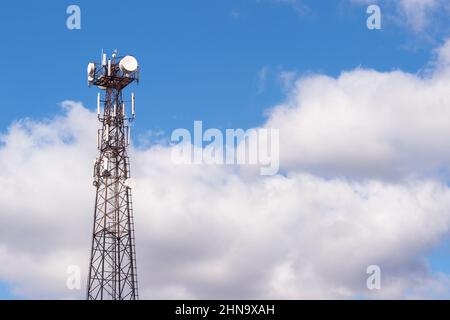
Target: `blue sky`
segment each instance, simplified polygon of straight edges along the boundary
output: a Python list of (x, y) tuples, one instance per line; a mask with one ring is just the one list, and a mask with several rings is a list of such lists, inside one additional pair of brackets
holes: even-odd
[[(1, 55), (5, 77), (0, 80), (3, 88), (0, 98), (6, 107), (0, 122), (3, 130), (12, 120), (28, 116), (49, 116), (58, 111), (58, 102), (68, 99), (77, 100), (91, 107), (95, 102), (95, 92), (86, 88), (85, 77), (86, 62), (98, 59), (102, 48), (110, 52), (115, 49), (136, 55), (142, 66), (142, 81), (138, 90), (139, 119), (136, 123), (137, 133), (149, 130), (171, 130), (178, 127), (190, 127), (194, 119), (202, 119), (211, 127), (222, 127), (228, 125), (248, 127), (260, 124), (263, 120), (263, 111), (281, 101), (284, 97), (278, 78), (280, 71), (295, 71), (300, 74), (309, 73), (322, 73), (333, 75), (359, 66), (381, 70), (399, 69), (415, 72), (429, 60), (431, 50), (439, 41), (417, 40), (406, 30), (395, 26), (379, 31), (369, 31), (365, 26), (366, 18), (365, 7), (349, 5), (346, 1), (305, 1), (310, 9), (304, 14), (297, 12), (290, 4), (274, 1), (130, 1), (126, 10), (122, 10), (123, 1), (60, 1), (50, 4), (17, 1), (5, 3), (0, 23), (3, 48)], [(65, 28), (67, 6), (73, 3), (80, 6), (82, 15), (82, 30), (69, 30)], [(258, 75), (262, 68), (268, 69), (266, 82), (261, 91)]]
[[(434, 49), (444, 41), (450, 30), (450, 20), (438, 14), (430, 28), (420, 32), (413, 31), (393, 19), (395, 9), (390, 5), (383, 8), (383, 29), (370, 31), (366, 27), (366, 6), (352, 4), (343, 0), (302, 1), (308, 8), (301, 12), (295, 8), (294, 1), (252, 0), (132, 1), (113, 1), (9, 1), (2, 4), (0, 22), (2, 71), (0, 97), (2, 108), (0, 132), (4, 133), (12, 122), (27, 117), (40, 119), (51, 117), (60, 112), (59, 103), (65, 100), (81, 101), (93, 110), (97, 91), (86, 84), (86, 66), (89, 61), (99, 61), (101, 49), (110, 52), (117, 48), (120, 53), (136, 55), (141, 65), (141, 83), (134, 90), (137, 95), (137, 120), (134, 125), (134, 138), (144, 135), (149, 131), (163, 131), (167, 134), (177, 127), (192, 128), (193, 120), (204, 120), (204, 127), (254, 127), (265, 122), (265, 110), (280, 103), (287, 97), (279, 76), (284, 71), (295, 72), (298, 76), (317, 73), (337, 76), (343, 71), (360, 67), (386, 71), (400, 69), (407, 72), (416, 73), (423, 69), (434, 54)], [(450, 272), (450, 249), (447, 242), (431, 253), (429, 261), (435, 271)], [(67, 30), (66, 25), (66, 9), (71, 3), (81, 7), (81, 30)], [(0, 298), (10, 297), (7, 286), (0, 283)]]

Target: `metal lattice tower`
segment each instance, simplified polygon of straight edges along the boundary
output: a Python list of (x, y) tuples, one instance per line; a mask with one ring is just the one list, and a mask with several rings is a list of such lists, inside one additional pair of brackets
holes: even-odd
[[(89, 63), (88, 68), (88, 79), (89, 85), (95, 85), (102, 89), (103, 94), (98, 93), (97, 101), (98, 117), (102, 128), (98, 130), (97, 143), (99, 155), (94, 164), (94, 183), (96, 193), (92, 245), (87, 290), (87, 300), (133, 300), (138, 299), (138, 292), (133, 215), (131, 193), (131, 189), (127, 182), (130, 177), (130, 168), (127, 150), (130, 140), (129, 124), (135, 117), (134, 93), (131, 97), (131, 117), (126, 117), (126, 107), (122, 95), (122, 90), (131, 83), (139, 80), (139, 68), (136, 60), (133, 56), (117, 57), (115, 52), (109, 60), (102, 52), (102, 64)], [(103, 103), (103, 113), (100, 111)]]

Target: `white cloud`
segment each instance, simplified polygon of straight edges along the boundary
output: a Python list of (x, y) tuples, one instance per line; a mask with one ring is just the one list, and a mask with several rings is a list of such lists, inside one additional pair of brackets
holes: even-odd
[[(144, 168), (144, 164), (153, 163), (154, 167), (147, 166), (144, 171), (136, 172), (137, 180), (136, 199), (137, 225), (149, 235), (139, 241), (141, 262), (140, 269), (153, 270), (148, 277), (144, 274), (141, 278), (151, 297), (159, 297), (159, 293), (177, 287), (190, 297), (199, 298), (321, 298), (333, 297), (349, 298), (357, 294), (371, 294), (365, 289), (367, 265), (378, 264), (382, 267), (384, 277), (382, 296), (397, 297), (405, 295), (407, 289), (416, 289), (413, 279), (433, 279), (422, 257), (423, 253), (437, 243), (448, 230), (450, 218), (450, 192), (446, 187), (436, 182), (413, 181), (400, 185), (371, 181), (352, 183), (342, 179), (327, 180), (305, 174), (293, 174), (286, 177), (279, 176), (266, 179), (245, 179), (216, 168), (173, 168), (167, 161), (167, 150), (150, 150), (138, 157), (135, 167)], [(142, 256), (146, 254), (143, 248), (150, 250), (146, 259)]]
[(294, 71), (288, 71), (284, 70), (279, 73), (278, 78), (279, 81), (284, 92), (290, 92), (292, 89), (298, 76), (296, 72)]
[(422, 30), (428, 25), (430, 16), (439, 6), (443, 4), (443, 1), (439, 0), (400, 0), (399, 5), (405, 16), (406, 16), (410, 26), (417, 31)]
[[(275, 108), (265, 125), (281, 128), (281, 162), (286, 176), (260, 177), (245, 169), (222, 166), (172, 165), (170, 148), (159, 144), (148, 149), (132, 149), (138, 268), (142, 298), (350, 298), (355, 296), (380, 297), (450, 297), (444, 284), (450, 281), (447, 275), (433, 273), (423, 257), (449, 233), (450, 217), (450, 190), (436, 173), (447, 168), (449, 147), (450, 96), (447, 92), (450, 76), (446, 55), (446, 45), (440, 50), (434, 71), (426, 78), (398, 71), (385, 73), (367, 70), (356, 70), (345, 73), (337, 79), (318, 75), (298, 80), (287, 103)], [(95, 145), (96, 115), (78, 103), (64, 102), (64, 115), (42, 122), (29, 120), (16, 123), (2, 137), (0, 148), (0, 281), (7, 281), (17, 294), (35, 298), (83, 298), (85, 293), (70, 291), (65, 286), (67, 265), (78, 265), (86, 272), (90, 243), (94, 189), (90, 187), (93, 161), (96, 155)], [(382, 270), (382, 291), (370, 292), (365, 288), (367, 266), (378, 264)]]
[(439, 52), (436, 65), (438, 68), (426, 77), (422, 77), (399, 71), (381, 73), (373, 70), (359, 69), (344, 73), (337, 78), (319, 75), (303, 78), (298, 81), (288, 101), (273, 110), (265, 126), (280, 128), (281, 166), (288, 170), (305, 170), (333, 176), (343, 175), (354, 178), (365, 177), (399, 178), (411, 175), (427, 175), (448, 172), (450, 160), (450, 98), (450, 69), (448, 61), (448, 43)]
[(1, 136), (0, 163), (2, 170), (0, 177), (0, 280), (11, 281), (14, 289), (18, 294), (33, 297), (55, 296), (55, 292), (61, 293), (61, 297), (72, 297), (75, 293), (64, 290), (66, 266), (70, 264), (87, 264), (80, 259), (85, 257), (85, 251), (81, 248), (89, 245), (90, 232), (85, 223), (85, 219), (91, 217), (93, 195), (91, 187), (91, 167), (95, 154), (95, 140), (96, 128), (94, 115), (78, 103), (64, 102), (63, 107), (65, 114), (54, 119), (41, 122), (26, 120), (13, 124), (6, 135)]

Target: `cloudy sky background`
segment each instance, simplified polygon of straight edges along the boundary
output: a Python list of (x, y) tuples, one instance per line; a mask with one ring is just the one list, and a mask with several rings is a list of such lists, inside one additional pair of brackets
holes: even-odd
[[(450, 54), (449, 25), (440, 20), (449, 10), (445, 1), (429, 0), (378, 1), (383, 11), (383, 31), (368, 31), (365, 26), (367, 1), (337, 1), (332, 5), (303, 1), (260, 1), (220, 5), (218, 9), (194, 7), (187, 15), (216, 15), (219, 9), (236, 31), (223, 30), (224, 43), (235, 41), (237, 57), (230, 50), (223, 56), (213, 56), (222, 44), (208, 42), (194, 52), (187, 46), (186, 55), (197, 55), (192, 64), (180, 70), (175, 60), (154, 69), (149, 81), (138, 86), (138, 117), (131, 151), (139, 284), (141, 298), (450, 298), (450, 261), (449, 257), (450, 197), (449, 180), (450, 146)], [(5, 40), (17, 54), (22, 48), (19, 35), (36, 32), (38, 37), (60, 36), (68, 41), (53, 45), (58, 52), (70, 51), (79, 58), (55, 60), (68, 66), (68, 72), (83, 67), (66, 79), (62, 69), (45, 78), (47, 84), (25, 82), (26, 95), (14, 95), (18, 84), (2, 81), (7, 109), (1, 119), (0, 159), (0, 298), (84, 298), (85, 278), (81, 290), (67, 290), (67, 266), (79, 265), (85, 277), (88, 266), (94, 198), (91, 173), (96, 153), (95, 90), (85, 88), (84, 68), (89, 56), (97, 54), (95, 25), (87, 19), (78, 35), (64, 29), (65, 5), (51, 9), (44, 30), (52, 31), (53, 12), (63, 25), (53, 33), (21, 28), (16, 37), (9, 35)], [(171, 148), (165, 141), (174, 127), (192, 128), (192, 120), (204, 120), (209, 128), (263, 127), (280, 129), (280, 175), (263, 178), (247, 167), (228, 166), (174, 165), (171, 161)], [(285, 16), (287, 25), (264, 34), (266, 46), (281, 47), (262, 54), (257, 39), (252, 47), (244, 47), (245, 37), (232, 38), (240, 28), (249, 33)], [(366, 267), (379, 264), (382, 271), (382, 290), (370, 291), (366, 288)], [(135, 47), (147, 62), (158, 58), (158, 46)], [(294, 27), (296, 23), (307, 23), (310, 28), (294, 40), (282, 32)], [(342, 43), (328, 60), (322, 51), (326, 42)], [(206, 63), (218, 84), (207, 86), (211, 79), (201, 79)], [(82, 13), (89, 18), (95, 8), (81, 1)], [(209, 27), (198, 21), (186, 28), (192, 32)], [(87, 42), (74, 52), (71, 36)], [(162, 5), (148, 8), (148, 13), (168, 10)], [(238, 85), (249, 90), (246, 94), (233, 87), (234, 76)], [(40, 61), (51, 50), (36, 50)], [(181, 80), (165, 78), (163, 72), (181, 76)], [(197, 67), (197, 79), (185, 78)], [(140, 19), (140, 36), (144, 38), (145, 24)], [(105, 45), (115, 45), (111, 37)], [(190, 93), (199, 97), (190, 101)], [(165, 45), (158, 37), (154, 42)], [(338, 22), (327, 18), (338, 17)]]

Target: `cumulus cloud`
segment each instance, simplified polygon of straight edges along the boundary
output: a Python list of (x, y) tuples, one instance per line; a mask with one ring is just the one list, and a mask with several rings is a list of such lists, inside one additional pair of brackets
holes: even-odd
[[(356, 295), (371, 295), (366, 288), (366, 267), (376, 264), (382, 268), (384, 276), (383, 289), (379, 295), (389, 297), (403, 297), (408, 289), (422, 290), (415, 285), (415, 281), (433, 281), (422, 254), (438, 242), (441, 236), (447, 232), (449, 224), (450, 192), (444, 185), (431, 181), (413, 181), (400, 185), (371, 181), (357, 183), (339, 179), (327, 180), (306, 174), (295, 174), (264, 179), (245, 180), (238, 176), (212, 168), (174, 169), (167, 161), (167, 150), (152, 150), (138, 158), (138, 169), (150, 161), (156, 162), (154, 167), (147, 166), (147, 173), (139, 172), (138, 177), (149, 176), (144, 180), (137, 178), (136, 204), (141, 213), (136, 219), (137, 223), (149, 235), (139, 240), (141, 262), (140, 269), (154, 271), (143, 275), (145, 293), (152, 297), (167, 297), (166, 293), (176, 289), (176, 294), (183, 297), (212, 298), (350, 298)], [(167, 178), (161, 182), (161, 174)]]
[[(299, 79), (293, 87), (286, 102), (272, 109), (265, 127), (280, 128), (282, 175), (263, 177), (240, 167), (172, 164), (170, 146), (158, 145), (131, 149), (137, 244), (138, 273), (142, 298), (336, 298), (449, 297), (449, 275), (433, 273), (425, 258), (428, 251), (440, 243), (449, 232), (450, 218), (450, 191), (445, 182), (450, 147), (448, 142), (450, 94), (446, 93), (450, 79), (446, 46), (439, 51), (433, 71), (425, 77), (398, 71), (382, 73), (371, 70), (353, 70), (334, 78), (318, 75)], [(0, 281), (7, 282), (16, 295), (33, 298), (84, 298), (84, 291), (69, 291), (66, 286), (68, 265), (79, 265), (86, 275), (90, 242), (94, 195), (91, 176), (95, 150), (96, 115), (77, 102), (64, 102), (61, 116), (44, 121), (24, 120), (15, 123), (1, 136), (0, 155)], [(382, 272), (382, 289), (376, 292), (366, 289), (366, 270), (369, 265), (380, 265)]]
[[(95, 118), (91, 112), (78, 103), (66, 102), (62, 104), (63, 115), (44, 121), (23, 120), (15, 123), (10, 127), (7, 133), (1, 136), (0, 163), (2, 170), (0, 177), (0, 262), (0, 278), (7, 282), (12, 281), (14, 290), (19, 295), (36, 297), (54, 295), (54, 288), (65, 288), (66, 266), (72, 264), (84, 264), (79, 257), (85, 257), (84, 250), (78, 250), (89, 245), (90, 230), (86, 226), (85, 219), (91, 217), (94, 198), (91, 187), (91, 166), (96, 153), (91, 144), (95, 141), (96, 129)], [(67, 291), (64, 296), (72, 294)]]
[(272, 110), (266, 126), (280, 128), (281, 141), (280, 145), (282, 164), (286, 170), (299, 169), (333, 176), (342, 175), (349, 177), (373, 177), (391, 179), (396, 179), (412, 175), (436, 175), (448, 172), (450, 160), (450, 93), (448, 89), (450, 85), (450, 67), (448, 59), (448, 41), (439, 52), (433, 66), (438, 67), (425, 77), (398, 71), (381, 73), (373, 70), (359, 69), (343, 73), (337, 78), (320, 75), (309, 76), (298, 80), (290, 97), (286, 102)]

